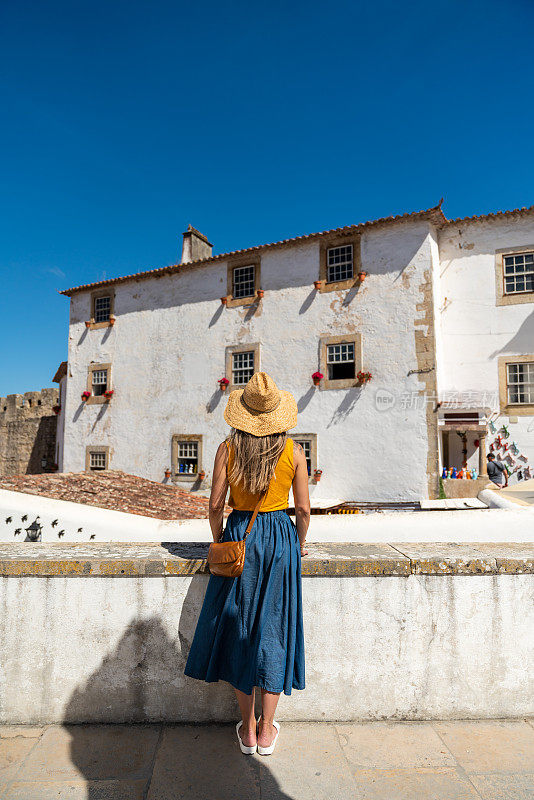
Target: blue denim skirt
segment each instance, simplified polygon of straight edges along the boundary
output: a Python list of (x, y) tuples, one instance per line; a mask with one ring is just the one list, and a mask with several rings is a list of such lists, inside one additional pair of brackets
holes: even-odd
[[(283, 510), (258, 513), (252, 529), (246, 539), (245, 562), (242, 574), (233, 578), (210, 575), (205, 596), (184, 670), (184, 675), (209, 682), (223, 680), (249, 695), (255, 686), (290, 695), (293, 689), (305, 689), (305, 670), (300, 547), (295, 524)], [(236, 541), (242, 539), (252, 512), (233, 510), (227, 520), (223, 541)]]

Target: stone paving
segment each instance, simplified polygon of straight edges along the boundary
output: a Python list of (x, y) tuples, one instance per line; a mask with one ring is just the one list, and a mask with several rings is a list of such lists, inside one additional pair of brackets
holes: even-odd
[(233, 724), (135, 725), (0, 726), (0, 800), (234, 800), (534, 800), (534, 719), (528, 719), (337, 723), (283, 723), (273, 756), (241, 755)]

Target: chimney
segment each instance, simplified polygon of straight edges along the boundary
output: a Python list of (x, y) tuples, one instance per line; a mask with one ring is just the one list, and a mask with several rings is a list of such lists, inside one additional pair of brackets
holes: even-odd
[(213, 246), (203, 234), (189, 224), (187, 230), (183, 234), (183, 242), (181, 263), (184, 264), (211, 257)]

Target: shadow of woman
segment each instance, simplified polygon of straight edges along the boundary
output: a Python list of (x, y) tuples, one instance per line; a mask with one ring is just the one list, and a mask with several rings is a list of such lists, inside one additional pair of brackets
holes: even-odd
[[(233, 688), (224, 681), (210, 684), (188, 678), (183, 672), (207, 584), (208, 575), (197, 574), (192, 577), (184, 594), (177, 631), (174, 637), (159, 615), (135, 619), (127, 626), (114, 648), (84, 683), (73, 692), (65, 708), (63, 726), (69, 737), (70, 759), (78, 774), (84, 778), (86, 800), (100, 800), (108, 796), (120, 800), (155, 800), (214, 797), (224, 799), (269, 797), (291, 800), (280, 788), (261, 756), (245, 756), (240, 752), (233, 723), (215, 721), (240, 718)], [(179, 597), (173, 592), (171, 600), (179, 602)]]

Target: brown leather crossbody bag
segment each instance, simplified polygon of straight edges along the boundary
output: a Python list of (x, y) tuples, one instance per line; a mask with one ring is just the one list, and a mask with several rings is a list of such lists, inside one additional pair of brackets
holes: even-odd
[(210, 572), (215, 575), (230, 577), (236, 577), (242, 573), (244, 566), (245, 558), (246, 538), (251, 530), (262, 503), (268, 491), (274, 475), (274, 470), (273, 475), (266, 490), (262, 493), (255, 507), (242, 539), (237, 541), (222, 542), (224, 531), (222, 532), (218, 542), (214, 542), (210, 545), (208, 553), (207, 561)]

